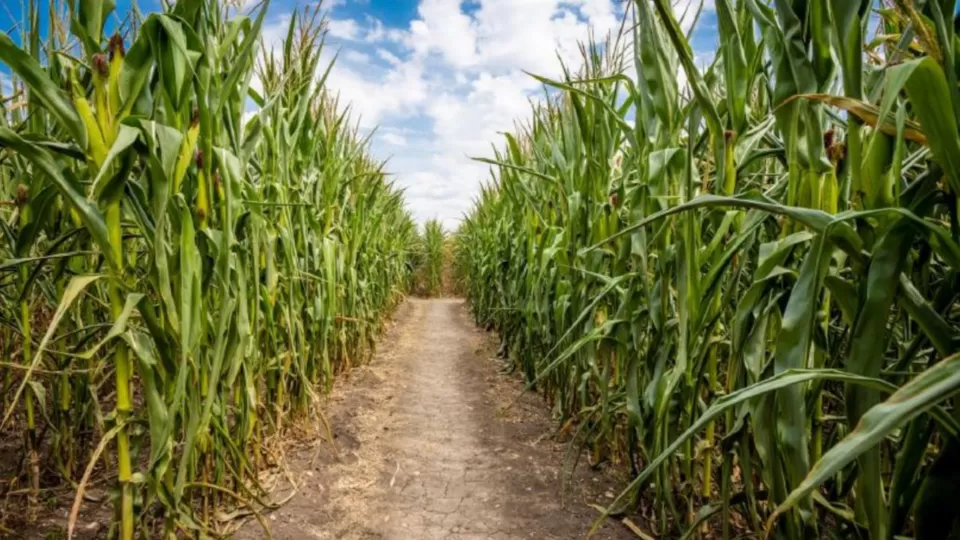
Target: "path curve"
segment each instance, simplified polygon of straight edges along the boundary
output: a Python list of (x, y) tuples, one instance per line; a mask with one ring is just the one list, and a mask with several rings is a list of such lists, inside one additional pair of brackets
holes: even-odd
[[(561, 489), (563, 446), (553, 440), (555, 426), (548, 416), (546, 403), (531, 394), (506, 413), (501, 406), (515, 397), (522, 385), (499, 371), (490, 336), (474, 328), (461, 299), (410, 300), (401, 307), (373, 362), (354, 371), (336, 387), (326, 407), (340, 451), (335, 457), (329, 453), (330, 444), (317, 440), (293, 453), (288, 460), (292, 475), (302, 486), (292, 501), (268, 517), (274, 537), (280, 539), (504, 540), (582, 538), (598, 513), (586, 504), (608, 502), (616, 488), (609, 478), (582, 466), (564, 493)], [(609, 523), (595, 538), (636, 538), (617, 523)], [(236, 536), (241, 539), (258, 537), (263, 533), (252, 523)]]

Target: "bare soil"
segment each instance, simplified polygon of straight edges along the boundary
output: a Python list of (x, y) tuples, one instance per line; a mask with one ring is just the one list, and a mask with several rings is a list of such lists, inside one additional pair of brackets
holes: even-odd
[[(282, 540), (321, 539), (568, 539), (583, 538), (599, 513), (588, 505), (609, 503), (617, 490), (618, 481), (604, 473), (580, 466), (570, 481), (562, 482), (564, 446), (555, 440), (556, 427), (543, 400), (529, 393), (510, 409), (504, 407), (521, 393), (522, 382), (501, 373), (493, 337), (475, 328), (460, 299), (411, 300), (402, 306), (373, 363), (351, 372), (335, 389), (325, 408), (333, 428), (338, 452), (327, 442), (319, 439), (302, 445), (288, 453), (288, 468), (300, 486), (290, 502), (266, 517), (274, 538)], [(637, 538), (619, 522), (607, 522), (594, 538), (617, 539)], [(236, 537), (241, 540), (265, 537), (255, 520), (239, 531)], [(281, 490), (273, 495), (278, 500), (288, 496)]]

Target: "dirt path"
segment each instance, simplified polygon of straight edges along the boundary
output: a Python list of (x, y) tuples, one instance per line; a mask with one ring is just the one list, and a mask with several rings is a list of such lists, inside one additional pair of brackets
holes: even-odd
[[(275, 539), (467, 539), (582, 538), (597, 514), (587, 503), (608, 501), (614, 489), (609, 478), (581, 467), (565, 494), (561, 490), (563, 447), (551, 439), (556, 426), (548, 417), (545, 404), (534, 395), (527, 396), (515, 407), (504, 413), (501, 405), (518, 395), (520, 383), (498, 372), (490, 338), (473, 326), (460, 300), (410, 300), (399, 310), (394, 326), (383, 339), (381, 351), (370, 365), (356, 370), (334, 392), (327, 409), (341, 453), (335, 457), (328, 452), (329, 445), (319, 441), (296, 452), (290, 460), (291, 471), (302, 487), (291, 501), (268, 517)], [(636, 538), (617, 523), (609, 523), (597, 538)], [(259, 538), (263, 533), (252, 523), (237, 538)]]

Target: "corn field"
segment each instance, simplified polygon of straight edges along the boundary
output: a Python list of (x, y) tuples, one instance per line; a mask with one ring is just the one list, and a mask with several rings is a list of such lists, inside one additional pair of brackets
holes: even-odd
[(444, 271), (448, 256), (446, 247), (447, 243), (447, 238), (442, 225), (439, 221), (434, 219), (426, 222), (419, 237), (414, 254), (413, 266), (415, 270), (414, 279), (414, 291), (423, 296), (430, 297), (438, 296), (443, 292), (444, 284)]
[(0, 368), (3, 433), (22, 433), (21, 466), (0, 484), (5, 500), (23, 493), (27, 522), (36, 516), (42, 493), (58, 486), (77, 492), (69, 523), (71, 534), (87, 487), (97, 478), (107, 478), (117, 507), (110, 535), (123, 539), (221, 535), (230, 532), (235, 517), (258, 516), (275, 459), (274, 441), (299, 418), (309, 420), (315, 399), (339, 372), (367, 359), (385, 318), (411, 284), (409, 249), (417, 234), (415, 224), (351, 120), (323, 84), (330, 67), (320, 64), (325, 32), (318, 8), (297, 12), (279, 44), (261, 43), (267, 1), (244, 13), (219, 2), (165, 2), (160, 12), (113, 14), (113, 1), (86, 0), (61, 4), (30, 2), (16, 37), (0, 33), (0, 61), (14, 78), (0, 104)]
[(494, 173), (456, 235), (456, 265), (478, 323), (498, 331), (510, 363), (553, 404), (566, 432), (572, 433), (571, 462), (583, 451), (591, 464), (610, 461), (630, 471), (629, 487), (604, 510), (604, 517), (638, 511), (661, 537), (768, 535), (779, 538), (945, 538), (959, 532), (952, 492), (960, 479), (958, 313), (960, 154), (960, 42), (955, 0), (714, 0), (719, 44), (714, 59), (701, 63), (693, 54), (687, 28), (702, 12), (675, 13), (670, 0), (631, 0), (621, 36), (582, 48), (583, 66), (555, 80), (538, 77), (550, 95), (488, 161)]

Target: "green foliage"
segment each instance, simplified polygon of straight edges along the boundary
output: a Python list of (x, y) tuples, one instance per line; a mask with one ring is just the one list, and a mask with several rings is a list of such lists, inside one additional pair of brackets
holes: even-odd
[(444, 290), (444, 274), (447, 258), (447, 237), (440, 222), (436, 220), (430, 220), (425, 223), (422, 235), (420, 235), (414, 257), (415, 263), (414, 291), (422, 296), (433, 297), (443, 294)]
[(102, 33), (114, 3), (104, 0), (70, 2), (69, 21), (56, 21), (42, 38), (32, 2), (20, 45), (0, 35), (0, 61), (14, 74), (13, 93), (0, 100), (0, 349), (3, 404), (2, 427), (23, 424), (31, 515), (38, 491), (54, 481), (80, 485), (69, 525), (71, 532), (92, 470), (116, 470), (117, 536), (125, 540), (162, 534), (166, 538), (227, 533), (234, 523), (219, 518), (235, 509), (240, 516), (263, 507), (262, 475), (275, 464), (271, 445), (297, 419), (313, 413), (317, 391), (328, 388), (336, 373), (368, 358), (384, 319), (403, 297), (410, 280), (408, 254), (417, 230), (401, 199), (347, 116), (324, 88), (322, 19), (315, 9), (295, 13), (284, 41), (274, 50), (260, 44), (267, 2), (247, 14), (217, 2), (164, 2), (164, 9), (141, 20), (132, 12), (112, 39)]
[[(946, 486), (957, 478), (957, 340), (959, 336), (956, 165), (960, 103), (952, 2), (890, 2), (871, 19), (871, 2), (716, 0), (720, 49), (711, 64), (699, 68), (669, 0), (633, 0), (628, 11), (628, 33), (615, 41), (583, 48), (584, 68), (557, 81), (540, 78), (552, 96), (490, 162), (494, 177), (455, 236), (456, 270), (479, 324), (499, 330), (510, 362), (555, 403), (565, 425), (578, 425), (574, 444), (586, 446), (592, 462), (609, 460), (631, 469), (635, 479), (607, 512), (636, 508), (642, 496), (660, 536), (694, 535), (706, 519), (727, 539), (750, 530), (785, 538), (848, 537), (888, 538), (916, 533), (918, 538), (939, 538), (957, 527), (958, 513), (945, 510)], [(863, 45), (870, 20), (883, 27)]]

